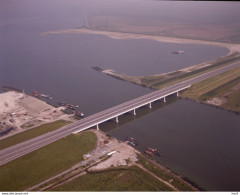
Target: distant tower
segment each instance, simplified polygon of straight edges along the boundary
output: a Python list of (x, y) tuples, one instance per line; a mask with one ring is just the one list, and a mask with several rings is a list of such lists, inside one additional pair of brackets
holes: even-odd
[(106, 31), (107, 29), (108, 24), (106, 23), (108, 23), (107, 16), (106, 14), (105, 28)]
[(83, 28), (87, 27), (86, 26), (86, 24), (85, 13), (83, 15)]
[(84, 20), (83, 24), (83, 28), (89, 28), (88, 20), (86, 11), (84, 11), (83, 14), (83, 20)]

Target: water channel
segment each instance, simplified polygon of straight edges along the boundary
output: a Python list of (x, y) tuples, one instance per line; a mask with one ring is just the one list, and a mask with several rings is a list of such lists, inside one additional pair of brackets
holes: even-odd
[[(43, 14), (39, 9), (44, 7), (47, 1), (33, 5), (27, 0), (13, 13), (13, 7), (8, 5), (2, 13), (5, 19), (0, 24), (1, 45), (0, 50), (0, 85), (12, 86), (30, 93), (34, 90), (53, 96), (53, 103), (60, 101), (66, 101), (80, 106), (80, 110), (88, 116), (152, 91), (152, 90), (112, 78), (93, 70), (91, 66), (113, 69), (120, 73), (125, 73), (131, 75), (147, 75), (155, 73), (162, 73), (179, 69), (214, 59), (228, 53), (228, 49), (211, 46), (161, 43), (148, 40), (116, 40), (100, 35), (74, 34), (62, 34), (41, 36), (40, 33), (51, 30), (64, 29), (78, 27), (82, 22), (82, 12), (78, 10), (72, 11), (74, 3), (65, 9), (64, 14), (58, 10), (53, 13), (53, 4), (49, 3), (48, 7)], [(239, 190), (240, 156), (238, 149), (240, 145), (238, 139), (240, 135), (239, 129), (240, 123), (239, 116), (225, 111), (191, 101), (180, 99), (173, 96), (167, 99), (167, 103), (157, 102), (153, 104), (153, 109), (143, 108), (137, 110), (137, 117), (129, 114), (119, 117), (121, 123), (109, 122), (99, 127), (119, 139), (124, 140), (128, 135), (136, 138), (140, 144), (137, 148), (141, 151), (146, 147), (156, 147), (163, 153), (163, 157), (156, 159), (164, 165), (190, 179), (208, 190)], [(186, 50), (186, 55), (173, 55), (171, 51)], [(11, 2), (17, 4), (17, 0)]]

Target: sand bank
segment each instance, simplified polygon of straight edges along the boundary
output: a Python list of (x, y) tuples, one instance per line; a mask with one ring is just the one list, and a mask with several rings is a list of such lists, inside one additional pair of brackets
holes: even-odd
[(118, 32), (104, 31), (94, 30), (83, 28), (79, 28), (81, 29), (69, 29), (57, 31), (51, 31), (42, 33), (41, 35), (54, 34), (75, 34), (79, 33), (92, 34), (98, 34), (107, 36), (116, 39), (148, 39), (157, 41), (162, 42), (174, 43), (193, 44), (199, 44), (210, 45), (228, 48), (230, 51), (230, 53), (236, 52), (240, 52), (240, 44), (234, 44), (219, 42), (190, 39), (181, 38), (167, 37), (160, 36), (154, 35), (146, 35), (134, 33)]

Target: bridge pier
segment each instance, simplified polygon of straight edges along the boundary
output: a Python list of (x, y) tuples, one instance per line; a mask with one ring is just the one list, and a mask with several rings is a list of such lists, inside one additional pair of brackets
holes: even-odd
[(104, 112), (108, 114), (103, 114), (106, 116), (103, 116), (102, 112), (96, 114), (92, 116), (87, 119), (88, 117), (82, 120), (81, 119), (82, 124), (79, 129), (72, 133), (76, 133), (90, 128), (93, 128), (95, 125), (97, 130), (100, 130), (99, 125), (104, 122), (110, 120), (115, 121), (117, 126), (120, 121), (119, 120), (119, 116), (126, 113), (130, 113), (134, 115), (134, 120), (136, 117), (136, 109), (137, 109), (143, 106), (145, 107), (149, 107), (149, 109), (153, 108), (152, 103), (159, 100), (165, 103), (162, 105), (165, 105), (166, 99), (168, 96), (175, 94), (173, 95), (179, 96), (181, 91), (190, 87), (192, 85), (185, 85), (181, 84), (180, 87), (171, 89), (168, 89), (167, 87), (166, 91), (155, 91), (138, 98), (132, 100), (112, 108), (104, 111)]
[(134, 108), (133, 113), (135, 116), (136, 114), (136, 110)]
[(152, 108), (151, 101), (149, 104), (149, 108), (151, 109)]

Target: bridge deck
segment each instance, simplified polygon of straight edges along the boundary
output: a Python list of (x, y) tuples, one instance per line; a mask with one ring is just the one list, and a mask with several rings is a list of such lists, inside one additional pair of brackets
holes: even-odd
[(240, 66), (240, 62), (231, 64), (211, 71), (192, 78), (187, 80), (167, 87), (150, 93), (132, 100), (116, 106), (90, 116), (63, 127), (56, 130), (37, 137), (7, 148), (0, 151), (0, 165), (4, 164), (8, 162), (31, 152), (71, 134), (74, 132), (76, 133), (108, 120), (135, 109), (148, 104), (152, 102), (160, 99), (177, 92), (185, 89), (189, 87), (193, 84), (211, 77), (222, 73), (237, 67)]
[(77, 133), (104, 122), (134, 110), (138, 108), (149, 104), (153, 102), (164, 98), (170, 95), (178, 92), (187, 88), (191, 86), (192, 85), (190, 85), (185, 84), (180, 87), (170, 87), (166, 89), (158, 90), (140, 97), (124, 103), (106, 110), (102, 112), (96, 114), (89, 117), (85, 118), (86, 119), (81, 121), (84, 122), (79, 126), (78, 130), (74, 131), (74, 133)]

